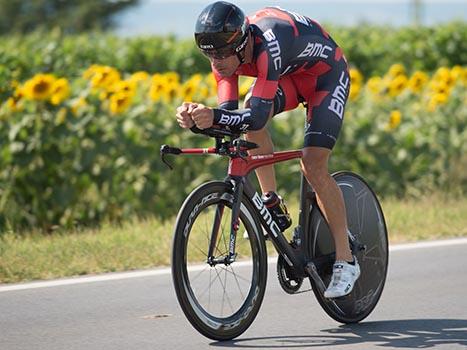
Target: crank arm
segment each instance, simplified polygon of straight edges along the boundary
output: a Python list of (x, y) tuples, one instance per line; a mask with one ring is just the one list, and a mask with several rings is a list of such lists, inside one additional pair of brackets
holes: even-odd
[(305, 267), (305, 270), (308, 274), (313, 280), (318, 288), (321, 294), (323, 294), (326, 289), (326, 287), (323, 281), (319, 275), (316, 266), (313, 262), (309, 262)]

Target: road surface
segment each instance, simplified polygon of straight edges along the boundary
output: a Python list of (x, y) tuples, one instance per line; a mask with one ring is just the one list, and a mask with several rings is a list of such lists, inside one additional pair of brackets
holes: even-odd
[(360, 324), (342, 325), (335, 322), (322, 311), (312, 292), (289, 296), (281, 290), (275, 276), (275, 266), (270, 263), (268, 285), (262, 307), (254, 323), (241, 337), (229, 342), (215, 342), (200, 335), (189, 324), (178, 305), (168, 268), (129, 274), (109, 274), (101, 276), (18, 285), (0, 285), (0, 350), (30, 349), (39, 350), (68, 349), (122, 349), (149, 350), (164, 349), (330, 349), (407, 349), (422, 348), (445, 349), (467, 349), (467, 238), (449, 241), (392, 247), (390, 254), (390, 262), (386, 286), (379, 303), (371, 315)]

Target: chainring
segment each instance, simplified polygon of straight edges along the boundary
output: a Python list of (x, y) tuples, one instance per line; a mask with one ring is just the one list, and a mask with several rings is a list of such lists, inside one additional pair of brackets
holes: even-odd
[(293, 271), (286, 262), (282, 255), (279, 255), (277, 262), (277, 276), (280, 284), (282, 288), (286, 293), (291, 294), (296, 294), (299, 290), (303, 282), (303, 278), (295, 277)]

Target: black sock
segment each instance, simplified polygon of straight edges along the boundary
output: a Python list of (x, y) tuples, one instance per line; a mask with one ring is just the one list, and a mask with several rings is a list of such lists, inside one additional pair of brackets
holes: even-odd
[(351, 262), (348, 261), (346, 262), (352, 265), (355, 265), (355, 258), (353, 257)]

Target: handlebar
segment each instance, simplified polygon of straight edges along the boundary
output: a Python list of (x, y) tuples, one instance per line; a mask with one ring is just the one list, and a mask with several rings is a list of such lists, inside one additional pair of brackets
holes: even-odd
[[(257, 144), (241, 139), (239, 132), (235, 132), (227, 129), (217, 128), (200, 129), (195, 126), (190, 129), (193, 133), (200, 134), (215, 138), (215, 147), (206, 148), (184, 149), (168, 146), (170, 145), (162, 145), (160, 149), (160, 154), (163, 162), (171, 169), (173, 169), (171, 165), (166, 161), (165, 156), (169, 154), (175, 155), (184, 154), (217, 154), (232, 157), (239, 157), (243, 158), (247, 156), (247, 151), (259, 147)], [(231, 140), (224, 140), (227, 136)]]

